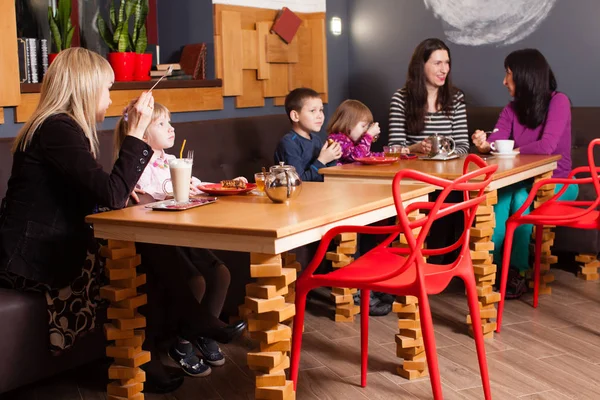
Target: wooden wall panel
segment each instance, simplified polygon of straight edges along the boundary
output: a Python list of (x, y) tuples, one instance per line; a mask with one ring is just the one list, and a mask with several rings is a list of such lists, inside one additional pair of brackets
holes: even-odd
[(284, 63), (286, 64), (298, 62), (298, 42), (297, 38), (294, 38), (291, 43), (287, 44), (276, 34), (267, 35), (266, 53), (268, 63)]
[(312, 76), (313, 80), (312, 84), (312, 88), (319, 93), (326, 93), (328, 90), (327, 63), (327, 54), (325, 30), (325, 20), (312, 19), (307, 21), (309, 27), (311, 31), (312, 47)]
[(285, 96), (281, 97), (275, 97), (273, 100), (273, 104), (276, 106), (284, 106), (285, 104)]
[[(326, 33), (325, 13), (296, 13), (303, 21), (302, 26), (290, 44), (287, 44), (275, 34), (271, 34), (270, 30), (279, 10), (264, 9), (217, 4), (213, 6), (215, 43), (215, 67), (217, 77), (223, 79), (223, 92), (225, 96), (236, 96), (236, 107), (255, 107), (265, 103), (258, 98), (259, 93), (264, 97), (276, 97), (274, 104), (281, 105), (288, 92), (298, 87), (310, 87), (323, 95), (326, 103), (328, 86), (327, 70)], [(254, 82), (248, 82), (251, 77), (261, 83), (260, 87)]]
[(264, 85), (264, 97), (272, 97), (285, 96), (289, 93), (288, 86), (288, 64), (269, 64), (270, 72), (270, 79), (262, 81)]
[[(220, 11), (236, 11), (241, 13), (242, 17), (242, 29), (254, 29), (254, 24), (258, 21), (269, 21), (273, 22), (279, 11), (270, 9), (265, 9), (253, 7), (246, 7), (231, 5), (217, 4), (213, 6), (213, 13), (214, 33), (216, 36), (220, 32), (222, 21)], [(325, 20), (326, 15), (323, 11), (318, 13), (297, 13), (303, 20), (316, 19), (321, 19)]]
[(5, 106), (13, 106), (18, 105), (21, 99), (19, 65), (17, 39), (15, 3), (13, 0), (0, 0), (0, 32), (3, 32), (0, 36), (0, 107)]
[[(198, 111), (219, 110), (223, 109), (223, 95), (221, 87), (201, 87), (199, 88), (182, 88), (154, 89), (153, 94), (156, 101), (164, 105), (172, 112), (185, 112)], [(120, 116), (125, 106), (133, 99), (140, 96), (143, 90), (115, 90), (110, 92), (112, 103), (107, 112), (106, 116)], [(25, 122), (31, 115), (37, 106), (40, 95), (39, 93), (23, 93), (21, 102), (15, 109), (15, 122)]]
[(257, 34), (258, 52), (258, 71), (257, 78), (261, 80), (269, 79), (270, 75), (270, 70), (269, 65), (267, 61), (267, 37), (269, 33), (271, 22), (257, 22), (256, 25)]
[(278, 13), (278, 10), (255, 8), (257, 7), (247, 7), (218, 4), (213, 6), (214, 16), (213, 20), (214, 26), (214, 35), (219, 34), (220, 30), (221, 30), (222, 20), (221, 12), (226, 11), (240, 12), (242, 19), (241, 18), (242, 29), (254, 29), (255, 25), (257, 21), (270, 21), (269, 30), (274, 20)]
[(239, 12), (231, 11), (223, 11), (221, 14), (222, 21), (220, 34), (223, 48), (222, 56), (223, 74), (223, 92), (224, 96), (235, 96), (243, 94), (243, 82), (242, 65), (243, 61), (242, 42), (241, 16)]
[(313, 87), (313, 78), (312, 39), (312, 31), (305, 22), (299, 29), (296, 35), (296, 39), (298, 40), (298, 63), (289, 65), (289, 77), (288, 88), (290, 91), (298, 87)]
[(258, 59), (258, 35), (256, 30), (242, 30), (242, 39), (243, 65), (243, 69), (250, 69), (254, 70), (258, 69), (259, 60)]
[(235, 108), (264, 107), (265, 103), (264, 89), (261, 81), (256, 79), (256, 70), (247, 69), (243, 71), (243, 85), (244, 93), (240, 96), (236, 96), (235, 101)]
[(0, 124), (3, 124), (4, 122), (4, 113), (3, 108), (0, 108)]
[(222, 43), (222, 39), (220, 35), (214, 36), (215, 56), (215, 75), (216, 79), (223, 79), (223, 71), (222, 56), (223, 52)]

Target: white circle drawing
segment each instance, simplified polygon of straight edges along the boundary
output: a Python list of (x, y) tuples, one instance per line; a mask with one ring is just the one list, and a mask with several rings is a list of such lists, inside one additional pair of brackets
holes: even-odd
[(435, 16), (443, 22), (444, 33), (451, 42), (463, 45), (475, 46), (491, 44), (502, 45), (508, 45), (518, 42), (534, 32), (541, 23), (549, 14), (557, 0), (424, 0), (426, 8), (432, 10)]

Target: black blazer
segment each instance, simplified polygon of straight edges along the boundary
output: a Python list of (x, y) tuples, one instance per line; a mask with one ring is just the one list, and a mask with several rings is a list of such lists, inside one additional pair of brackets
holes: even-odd
[(0, 210), (0, 268), (29, 279), (49, 285), (54, 288), (64, 287), (79, 275), (84, 264), (87, 248), (93, 244), (93, 233), (90, 225), (85, 223), (85, 217), (101, 206), (117, 209), (124, 207), (125, 203), (152, 155), (152, 148), (137, 138), (127, 136), (111, 173), (105, 172), (93, 156), (89, 142), (80, 126), (66, 114), (60, 114), (48, 118), (39, 128), (26, 150), (15, 153), (7, 192)]

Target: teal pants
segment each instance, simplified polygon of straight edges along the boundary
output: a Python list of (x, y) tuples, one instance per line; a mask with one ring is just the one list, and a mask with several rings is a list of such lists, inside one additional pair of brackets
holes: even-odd
[[(498, 190), (498, 203), (494, 206), (496, 226), (492, 238), (494, 244), (493, 259), (499, 270), (501, 269), (502, 261), (503, 248), (506, 231), (506, 223), (509, 217), (515, 213), (525, 202), (532, 187), (532, 183), (529, 179)], [(517, 226), (514, 235), (511, 254), (510, 266), (522, 272), (527, 271), (530, 267), (529, 257), (530, 251), (530, 244), (533, 227), (531, 224), (526, 224)], [(559, 199), (566, 201), (571, 201), (575, 200), (578, 194), (578, 185), (569, 185), (567, 189)], [(559, 191), (564, 185), (558, 184), (555, 189), (555, 193)], [(525, 210), (524, 215), (528, 214), (530, 210)]]

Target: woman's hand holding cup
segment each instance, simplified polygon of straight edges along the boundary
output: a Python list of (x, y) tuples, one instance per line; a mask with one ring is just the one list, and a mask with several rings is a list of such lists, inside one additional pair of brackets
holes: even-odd
[(487, 133), (481, 130), (476, 130), (472, 136), (473, 143), (477, 148), (480, 153), (489, 153), (490, 149), (490, 145), (488, 141), (487, 140)]

